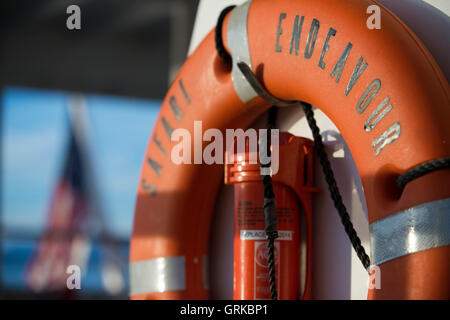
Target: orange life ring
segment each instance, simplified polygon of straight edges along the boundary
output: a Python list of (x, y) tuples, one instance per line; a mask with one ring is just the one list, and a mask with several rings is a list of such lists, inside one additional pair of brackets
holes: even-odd
[[(171, 86), (164, 101), (147, 150), (140, 179), (130, 253), (131, 297), (137, 299), (208, 299), (207, 264), (209, 229), (217, 192), (222, 181), (223, 165), (176, 165), (170, 159), (172, 131), (176, 128), (185, 128), (193, 132), (193, 120), (202, 120), (203, 129), (245, 128), (268, 108), (243, 79), (236, 65), (239, 60), (250, 65), (270, 93), (282, 99), (306, 101), (320, 108), (336, 125), (346, 140), (354, 158), (363, 184), (371, 230), (373, 258), (381, 273), (381, 289), (369, 290), (369, 298), (450, 299), (450, 247), (449, 242), (450, 170), (442, 170), (425, 175), (412, 181), (399, 193), (395, 185), (395, 178), (419, 164), (435, 159), (450, 156), (450, 99), (448, 83), (432, 56), (420, 41), (396, 16), (381, 6), (381, 29), (369, 30), (366, 25), (366, 7), (378, 3), (370, 0), (338, 0), (294, 1), (255, 0), (234, 8), (223, 23), (224, 44), (234, 59), (231, 73), (217, 54), (214, 42), (214, 32), (210, 33), (186, 62)], [(428, 227), (428, 233), (420, 232)]]

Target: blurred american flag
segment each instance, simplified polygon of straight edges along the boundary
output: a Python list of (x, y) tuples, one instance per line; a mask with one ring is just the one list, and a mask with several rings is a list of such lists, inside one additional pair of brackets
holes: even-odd
[(81, 147), (74, 130), (72, 120), (70, 126), (70, 139), (62, 174), (53, 194), (45, 228), (45, 232), (38, 243), (37, 248), (28, 265), (26, 276), (28, 286), (34, 291), (58, 291), (65, 292), (67, 288), (66, 282), (69, 275), (66, 271), (69, 265), (78, 265), (82, 271), (87, 264), (90, 250), (90, 240), (83, 231), (87, 218), (87, 189), (85, 169), (81, 153)]

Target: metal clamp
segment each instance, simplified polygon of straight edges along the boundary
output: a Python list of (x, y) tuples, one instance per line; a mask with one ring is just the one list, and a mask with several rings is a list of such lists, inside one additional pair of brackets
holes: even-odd
[(268, 103), (274, 106), (280, 107), (284, 107), (301, 104), (301, 101), (291, 100), (282, 100), (274, 96), (266, 90), (256, 77), (249, 66), (244, 62), (238, 62), (237, 65), (247, 81), (255, 92), (264, 100)]

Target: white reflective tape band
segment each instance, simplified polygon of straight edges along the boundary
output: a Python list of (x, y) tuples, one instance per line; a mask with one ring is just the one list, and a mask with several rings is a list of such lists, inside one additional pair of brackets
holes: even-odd
[(241, 5), (236, 7), (231, 11), (229, 20), (227, 33), (228, 45), (232, 58), (232, 78), (235, 90), (240, 99), (245, 103), (256, 97), (257, 95), (240, 70), (237, 65), (238, 62), (245, 62), (249, 67), (253, 69), (252, 67), (249, 50), (247, 27), (247, 18), (251, 0)]
[(370, 226), (371, 248), (372, 256), (371, 261), (372, 265), (376, 265), (413, 253), (450, 244), (450, 198), (419, 205), (405, 210), (373, 223)]
[(130, 263), (130, 295), (144, 294), (147, 293), (164, 292), (174, 290), (186, 290), (186, 281), (185, 256), (171, 256), (169, 257), (161, 257), (148, 260), (139, 261)]

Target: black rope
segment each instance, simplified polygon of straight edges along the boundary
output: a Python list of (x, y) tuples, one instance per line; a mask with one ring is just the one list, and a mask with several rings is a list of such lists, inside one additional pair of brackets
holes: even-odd
[(223, 9), (219, 16), (216, 26), (215, 33), (215, 42), (217, 53), (228, 66), (231, 66), (232, 62), (232, 58), (231, 56), (226, 50), (223, 43), (222, 30), (222, 28), (223, 22), (228, 12), (229, 12), (236, 6), (232, 5), (227, 7)]
[(450, 168), (450, 158), (441, 158), (429, 161), (421, 164), (404, 173), (397, 178), (397, 184), (400, 189), (403, 190), (406, 184), (417, 178), (434, 171), (443, 169)]
[[(275, 265), (275, 256), (274, 243), (276, 238), (278, 238), (277, 223), (277, 219), (275, 197), (273, 190), (272, 179), (269, 173), (266, 175), (262, 175), (262, 179), (264, 194), (264, 206), (263, 206), (265, 217), (265, 231), (268, 242), (267, 244), (268, 248), (268, 254), (269, 276), (271, 296), (272, 300), (277, 300), (276, 278)], [(260, 160), (262, 155), (265, 150), (270, 160), (271, 154), (270, 145), (271, 147), (271, 130), (275, 127), (276, 108), (272, 107), (269, 111), (268, 116), (268, 131), (267, 142), (264, 149), (262, 143), (260, 146)], [(271, 162), (265, 164), (261, 164), (261, 168), (270, 168)]]
[(325, 151), (320, 131), (315, 120), (311, 105), (306, 103), (302, 103), (303, 109), (308, 123), (313, 135), (316, 149), (328, 187), (332, 199), (335, 207), (341, 219), (341, 221), (354, 249), (363, 265), (366, 270), (369, 271), (370, 264), (370, 260), (364, 249), (351, 221), (348, 213), (343, 201), (339, 190), (327, 155)]

